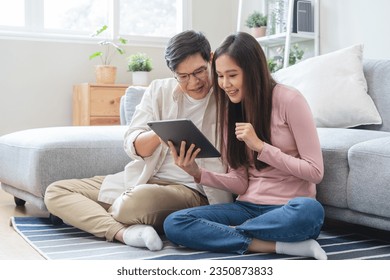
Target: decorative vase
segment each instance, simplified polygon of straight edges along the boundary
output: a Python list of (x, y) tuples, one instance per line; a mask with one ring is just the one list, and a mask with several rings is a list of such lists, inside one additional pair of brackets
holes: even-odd
[(115, 84), (116, 77), (117, 67), (108, 65), (97, 65), (96, 68), (96, 82), (99, 84)]
[(132, 85), (135, 85), (144, 86), (148, 85), (148, 73), (150, 72), (144, 71), (134, 71), (136, 72), (132, 72)]
[(259, 27), (251, 28), (251, 33), (253, 37), (258, 38), (262, 37), (266, 35), (266, 30), (267, 30), (266, 26), (263, 26)]

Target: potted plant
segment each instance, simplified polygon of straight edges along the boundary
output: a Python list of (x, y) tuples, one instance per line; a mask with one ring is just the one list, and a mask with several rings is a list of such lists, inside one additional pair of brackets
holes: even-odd
[[(285, 52), (284, 51), (284, 47), (279, 49), (277, 52), (281, 55), (276, 55), (271, 58), (267, 59), (269, 69), (271, 73), (273, 73), (283, 68), (284, 60), (283, 56), (281, 54)], [(289, 66), (293, 65), (301, 61), (304, 55), (304, 50), (300, 48), (298, 44), (294, 44), (290, 49), (289, 58)]]
[[(114, 84), (116, 79), (116, 73), (117, 69), (116, 66), (112, 66), (111, 64), (113, 57), (117, 54), (123, 55), (126, 51), (119, 45), (125, 45), (127, 42), (127, 40), (121, 37), (118, 38), (118, 43), (106, 39), (97, 43), (104, 49), (102, 51), (98, 51), (90, 55), (89, 58), (91, 60), (95, 58), (100, 58), (101, 64), (96, 66), (96, 79), (97, 83), (110, 84)], [(107, 25), (104, 25), (93, 34), (92, 33), (92, 37), (98, 36), (106, 30), (108, 29)]]
[(251, 29), (251, 32), (254, 37), (257, 38), (265, 36), (266, 32), (267, 20), (267, 16), (257, 11), (255, 11), (249, 15), (246, 20), (245, 25)]
[(128, 71), (132, 72), (132, 81), (133, 85), (147, 85), (148, 83), (148, 72), (149, 72), (153, 69), (152, 66), (152, 62), (150, 58), (144, 53), (135, 53), (137, 54), (133, 54), (128, 57)]

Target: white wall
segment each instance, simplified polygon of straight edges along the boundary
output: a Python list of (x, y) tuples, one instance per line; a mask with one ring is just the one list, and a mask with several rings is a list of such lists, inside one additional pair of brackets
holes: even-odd
[(236, 23), (238, 0), (192, 0), (193, 6), (192, 12), (193, 12), (192, 24), (193, 29), (201, 31), (206, 35), (210, 42), (212, 49), (215, 49), (222, 41), (225, 37), (236, 30)]
[[(385, 59), (390, 59), (390, 38), (388, 28), (390, 5), (390, 1), (386, 0), (318, 0), (320, 4), (320, 53), (324, 54), (341, 48), (350, 46), (354, 44), (364, 44), (365, 48), (364, 55), (365, 58)], [(246, 16), (254, 10), (262, 11), (265, 0), (243, 0), (243, 17), (241, 21), (241, 28), (245, 31), (249, 31), (244, 25)]]
[[(88, 60), (89, 55), (100, 48), (95, 44), (64, 43), (50, 42), (41, 42), (21, 40), (0, 40), (0, 60), (2, 64), (0, 72), (0, 135), (18, 130), (30, 128), (52, 126), (64, 126), (72, 124), (72, 88), (74, 84), (95, 81), (94, 66), (97, 62)], [(152, 78), (162, 77), (170, 74), (166, 69), (165, 63), (162, 59), (163, 55), (163, 48), (142, 48), (143, 51), (151, 55), (154, 64), (155, 70), (151, 72)], [(131, 83), (131, 76), (127, 69), (125, 57), (116, 57), (114, 64), (118, 66), (118, 72), (117, 83)], [(127, 47), (127, 54), (140, 50), (139, 49)]]
[(352, 44), (363, 43), (365, 47), (364, 54), (364, 58), (386, 59), (390, 59), (390, 38), (388, 29), (389, 23), (390, 0), (321, 0), (320, 9), (321, 13), (320, 17), (321, 41), (320, 39), (321, 53), (327, 53), (334, 50), (352, 45)]
[[(66, 126), (72, 124), (72, 86), (77, 83), (95, 81), (93, 68), (96, 62), (88, 60), (88, 56), (98, 48), (96, 44), (69, 43), (0, 39), (0, 59), (1, 63), (0, 74), (0, 135), (23, 129), (52, 126)], [(390, 1), (384, 0), (321, 0), (321, 25), (321, 53), (325, 53), (357, 43), (363, 43), (365, 47), (365, 58), (383, 58), (390, 59), (390, 40), (387, 29), (388, 13), (390, 9)], [(224, 37), (236, 30), (238, 0), (193, 0), (192, 29), (203, 31), (210, 40), (213, 50), (217, 47)], [(128, 54), (140, 51), (148, 53), (152, 58), (154, 65), (154, 69), (151, 73), (151, 78), (167, 77), (171, 75), (163, 58), (164, 48), (138, 47), (133, 46), (126, 48)], [(113, 64), (118, 65), (118, 74), (117, 83), (131, 83), (131, 76), (126, 70), (126, 62), (124, 57), (117, 57)], [(248, 14), (254, 9), (262, 8), (261, 0), (244, 0), (244, 13)]]
[[(89, 61), (88, 56), (99, 49), (97, 44), (70, 43), (0, 39), (0, 60), (2, 65), (0, 69), (0, 135), (24, 129), (53, 126), (67, 126), (72, 124), (72, 88), (75, 83), (95, 82), (94, 71), (94, 66), (98, 61)], [(236, 0), (193, 0), (193, 29), (203, 31), (210, 40), (212, 48), (216, 47), (224, 37), (231, 33), (235, 29), (234, 20), (237, 5)], [(150, 55), (153, 61), (154, 68), (150, 75), (151, 79), (168, 77), (172, 75), (165, 64), (164, 55), (164, 47), (157, 48), (129, 46), (126, 50), (127, 54), (141, 51)], [(131, 83), (131, 75), (126, 70), (126, 58), (117, 56), (113, 64), (118, 66), (118, 72), (117, 83)]]

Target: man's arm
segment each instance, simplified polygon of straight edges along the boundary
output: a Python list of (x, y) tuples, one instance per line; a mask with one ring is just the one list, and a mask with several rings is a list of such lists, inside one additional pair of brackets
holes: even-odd
[(134, 145), (137, 155), (141, 156), (142, 157), (147, 157), (151, 156), (156, 149), (161, 143), (161, 141), (157, 134), (153, 131), (149, 131), (139, 134), (134, 143)]

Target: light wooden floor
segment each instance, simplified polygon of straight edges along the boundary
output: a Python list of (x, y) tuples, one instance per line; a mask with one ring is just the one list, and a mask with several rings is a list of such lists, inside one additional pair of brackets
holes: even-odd
[(27, 243), (10, 225), (10, 218), (13, 216), (34, 216), (47, 217), (48, 213), (42, 211), (33, 205), (26, 203), (26, 205), (22, 207), (17, 207), (14, 202), (13, 196), (0, 189), (0, 260), (43, 260), (44, 258)]

